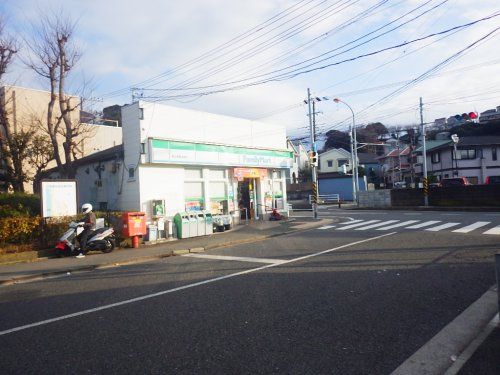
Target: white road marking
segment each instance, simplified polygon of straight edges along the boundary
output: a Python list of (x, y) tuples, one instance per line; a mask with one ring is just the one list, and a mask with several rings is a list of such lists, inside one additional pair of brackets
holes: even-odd
[(361, 220), (357, 219), (358, 220), (352, 220), (344, 222), (338, 223), (341, 225), (352, 224), (364, 221), (365, 220)]
[(422, 215), (422, 213), (403, 213), (403, 215), (411, 216), (418, 215)]
[(500, 226), (495, 226), (497, 227), (492, 228), (482, 234), (492, 234), (496, 235), (500, 234)]
[(227, 279), (252, 273), (266, 269), (283, 265), (319, 256), (345, 248), (368, 242), (392, 235), (398, 233), (396, 232), (389, 233), (353, 242), (333, 248), (285, 261), (282, 263), (277, 263), (265, 265), (260, 267), (234, 273), (182, 286), (130, 299), (77, 312), (21, 326), (16, 327), (2, 331), (0, 331), (0, 336), (1, 336), (39, 326), (76, 317), (133, 303), (157, 297), (179, 291)]
[(380, 222), (380, 220), (371, 220), (367, 221), (350, 225), (345, 226), (340, 228), (335, 229), (337, 230), (345, 230), (354, 228), (377, 222)]
[(277, 259), (262, 258), (246, 257), (239, 257), (231, 256), (215, 255), (205, 254), (193, 253), (185, 254), (182, 256), (187, 257), (197, 258), (210, 259), (218, 260), (235, 261), (261, 263), (276, 264), (285, 262), (287, 260)]
[(316, 229), (323, 230), (330, 229), (335, 227), (335, 225), (327, 225), (323, 226)]
[(490, 224), (490, 222), (483, 221), (479, 221), (469, 225), (452, 231), (452, 232), (463, 233), (468, 233), (476, 229), (484, 226), (488, 224)]
[(377, 230), (389, 230), (395, 228), (404, 226), (418, 222), (420, 220), (409, 220), (407, 221), (406, 221), (391, 225), (380, 228), (377, 228)]
[(425, 222), (411, 226), (405, 228), (407, 229), (418, 229), (423, 227), (428, 226), (438, 223), (442, 221), (428, 221), (426, 222)]
[(373, 224), (366, 226), (354, 229), (357, 230), (366, 230), (379, 227), (385, 225), (395, 223), (399, 221), (400, 220), (390, 220), (379, 223)]
[(458, 225), (462, 224), (461, 223), (449, 222), (438, 226), (426, 229), (424, 230), (431, 231), (438, 231), (452, 227)]

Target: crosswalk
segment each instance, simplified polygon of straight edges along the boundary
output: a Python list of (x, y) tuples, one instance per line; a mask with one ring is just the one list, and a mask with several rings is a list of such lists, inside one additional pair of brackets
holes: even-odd
[(316, 229), (323, 230), (330, 229), (340, 231), (346, 231), (350, 230), (361, 231), (371, 230), (382, 231), (387, 231), (395, 229), (419, 229), (431, 232), (439, 232), (448, 229), (455, 233), (469, 233), (474, 232), (489, 235), (500, 235), (500, 225), (495, 225), (488, 221), (479, 221), (466, 225), (459, 222), (444, 222), (440, 220), (431, 220), (427, 221), (417, 220), (399, 220), (395, 219), (389, 220), (381, 220), (377, 219), (369, 220), (364, 220), (358, 219), (339, 223), (335, 225), (325, 225)]

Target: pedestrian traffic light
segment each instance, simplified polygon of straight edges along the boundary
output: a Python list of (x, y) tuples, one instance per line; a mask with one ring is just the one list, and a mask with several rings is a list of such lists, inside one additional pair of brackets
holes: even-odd
[(316, 151), (309, 151), (309, 160), (311, 165), (314, 166), (318, 166), (318, 162), (317, 153)]

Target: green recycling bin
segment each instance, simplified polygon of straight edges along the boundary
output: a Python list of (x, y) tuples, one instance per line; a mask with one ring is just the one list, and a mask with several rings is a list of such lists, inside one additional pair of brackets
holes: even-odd
[(177, 238), (183, 239), (184, 238), (189, 238), (190, 236), (190, 229), (189, 214), (186, 212), (181, 212), (179, 213), (178, 213), (174, 216), (173, 220), (175, 224), (177, 232)]

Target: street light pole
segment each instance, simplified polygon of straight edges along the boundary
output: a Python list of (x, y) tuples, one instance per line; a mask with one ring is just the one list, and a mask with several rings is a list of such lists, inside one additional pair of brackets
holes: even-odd
[(352, 116), (351, 135), (351, 154), (352, 162), (353, 184), (353, 200), (357, 202), (358, 197), (359, 185), (358, 167), (357, 146), (356, 128), (355, 121), (355, 115), (353, 110), (350, 105), (338, 98), (334, 98), (334, 102), (338, 103), (342, 103), (348, 107), (351, 112)]

